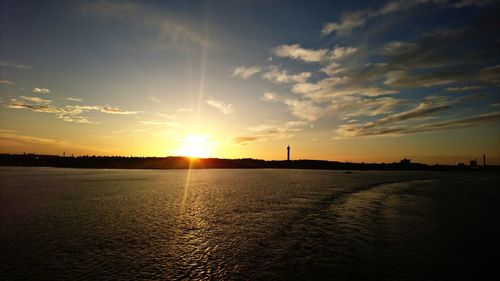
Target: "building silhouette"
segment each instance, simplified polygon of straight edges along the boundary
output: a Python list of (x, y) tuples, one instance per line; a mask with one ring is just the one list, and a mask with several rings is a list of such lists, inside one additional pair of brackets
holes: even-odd
[(290, 161), (290, 147), (288, 144), (287, 149), (287, 161)]
[(400, 163), (401, 164), (403, 165), (407, 165), (411, 163), (411, 159), (407, 159), (405, 158), (401, 160)]

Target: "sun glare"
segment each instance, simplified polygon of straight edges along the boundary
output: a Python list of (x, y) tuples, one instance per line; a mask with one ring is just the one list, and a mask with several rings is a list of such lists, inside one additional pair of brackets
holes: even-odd
[(190, 134), (185, 137), (181, 147), (176, 151), (176, 155), (197, 158), (206, 158), (211, 156), (211, 147), (213, 146), (213, 142), (211, 142), (207, 136), (203, 135), (194, 134)]

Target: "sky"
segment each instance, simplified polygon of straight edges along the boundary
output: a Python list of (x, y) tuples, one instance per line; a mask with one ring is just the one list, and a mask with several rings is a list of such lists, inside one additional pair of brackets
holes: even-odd
[(409, 157), (413, 162), (451, 164), (477, 159), (480, 164), (485, 153), (489, 164), (500, 164), (500, 1), (448, 0), (368, 1), (18, 1), (2, 0), (0, 5), (0, 153), (22, 153), (83, 155), (160, 156), (179, 155), (226, 158), (285, 159), (287, 145), (291, 146), (291, 159), (317, 159), (358, 162), (392, 162)]

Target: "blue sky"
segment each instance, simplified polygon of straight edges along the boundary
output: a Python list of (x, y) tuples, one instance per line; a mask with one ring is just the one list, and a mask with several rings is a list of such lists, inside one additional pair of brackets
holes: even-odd
[(195, 139), (204, 156), (279, 159), (284, 157), (284, 146), (292, 144), (294, 158), (325, 159), (345, 161), (396, 161), (405, 156), (425, 163), (453, 163), (478, 158), (486, 153), (492, 161), (500, 162), (500, 60), (499, 1), (477, 1), (416, 0), (412, 1), (54, 1), (1, 1), (0, 139), (2, 152), (29, 152), (59, 154), (64, 151), (80, 154), (133, 155), (163, 156), (185, 153), (187, 143)]

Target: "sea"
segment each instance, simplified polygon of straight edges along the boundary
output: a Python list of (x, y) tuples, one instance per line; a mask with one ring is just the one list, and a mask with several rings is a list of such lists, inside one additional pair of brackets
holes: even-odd
[(355, 171), (263, 169), (137, 170), (0, 167), (0, 280), (456, 280), (500, 280), (500, 175), (494, 172), (480, 171), (453, 172), (391, 171)]

